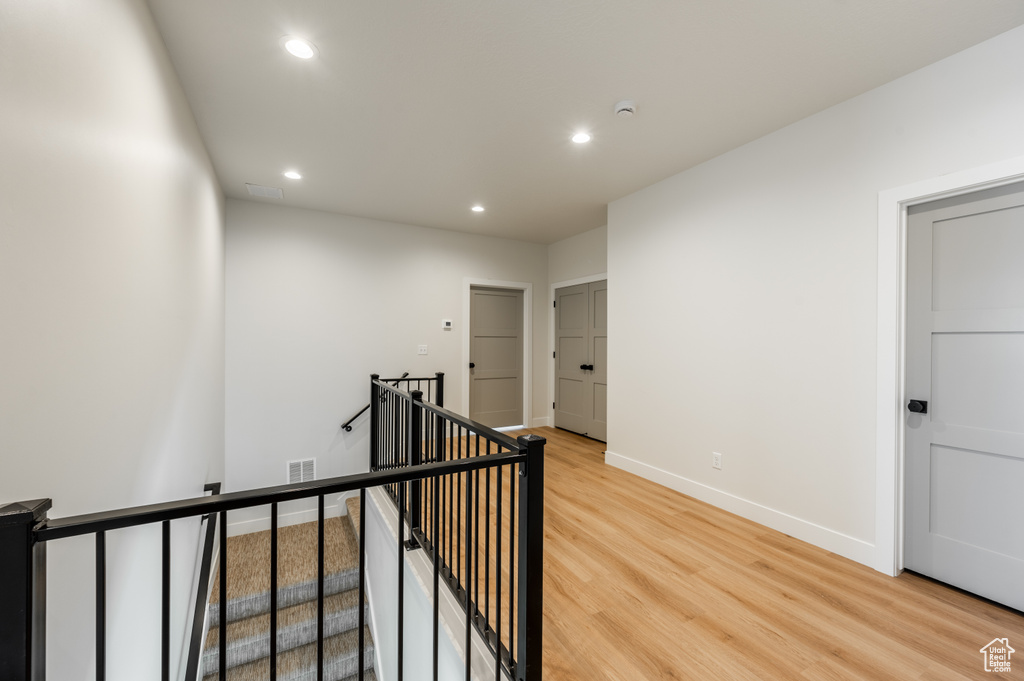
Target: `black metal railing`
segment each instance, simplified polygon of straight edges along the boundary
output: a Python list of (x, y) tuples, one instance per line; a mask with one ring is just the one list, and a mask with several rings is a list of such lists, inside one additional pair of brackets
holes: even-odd
[[(403, 391), (375, 375), (371, 377), (371, 470), (388, 471), (433, 464), (499, 460), (513, 453), (533, 453), (528, 459), (412, 481), (407, 485), (392, 485), (385, 488), (399, 510), (399, 544), (411, 549), (423, 548), (434, 564), (434, 590), (442, 579), (464, 610), (466, 618), (466, 650), (470, 650), (472, 629), (482, 634), (495, 659), (495, 679), (504, 673), (513, 679), (535, 678), (540, 668), (539, 658), (531, 659), (531, 652), (540, 653), (541, 622), (524, 621), (530, 612), (539, 613), (542, 606), (543, 494), (529, 487), (542, 484), (544, 439), (533, 435), (513, 439), (423, 400), (421, 391)], [(408, 523), (409, 541), (403, 536)], [(439, 606), (435, 592), (434, 607)]]
[[(515, 442), (423, 400), (420, 391), (408, 393), (374, 380), (371, 438), (379, 455), (383, 435), (405, 434), (406, 464), (368, 473), (164, 503), (53, 520), (46, 517), (52, 503), (47, 499), (0, 506), (0, 677), (5, 681), (39, 681), (45, 677), (47, 577), (46, 548), (51, 541), (91, 534), (95, 539), (95, 679), (104, 681), (107, 666), (106, 573), (106, 537), (108, 532), (160, 523), (162, 532), (161, 662), (161, 677), (170, 679), (171, 534), (173, 521), (215, 514), (219, 527), (219, 679), (227, 679), (227, 578), (229, 565), (226, 528), (229, 511), (270, 506), (270, 632), (277, 632), (277, 571), (278, 507), (283, 502), (316, 498), (318, 511), (317, 586), (317, 680), (324, 679), (324, 497), (358, 490), (360, 502), (358, 603), (365, 602), (366, 489), (381, 486), (398, 499), (401, 515), (399, 545), (405, 544), (405, 517), (419, 519), (410, 531), (432, 557), (434, 569), (433, 679), (438, 680), (438, 584), (442, 577), (465, 605), (468, 644), (471, 624), (486, 634), (495, 658), (495, 679), (505, 675), (516, 681), (541, 681), (543, 509), (543, 438), (528, 435)], [(482, 476), (489, 491), (493, 481), (497, 511), (480, 516), (493, 519), (493, 535), (488, 523), (483, 544), (479, 544), (480, 527), (472, 515), (465, 517), (465, 569), (458, 560), (453, 571), (453, 526), (461, 521), (450, 513), (456, 490), (465, 483), (465, 504), (481, 501), (472, 489)], [(403, 677), (404, 635), (402, 601), (405, 551), (399, 551), (398, 585), (399, 611), (398, 681)], [(487, 441), (481, 456), (455, 456), (451, 443), (463, 434)], [(358, 678), (365, 679), (365, 608), (357, 608), (359, 637)], [(277, 635), (270, 635), (270, 680), (275, 681), (277, 670)], [(504, 508), (502, 502), (505, 471), (511, 486)], [(484, 595), (480, 596), (480, 564), (485, 564)], [(466, 680), (470, 681), (470, 647), (466, 647)], [(422, 449), (423, 433), (432, 435), (434, 444)], [(388, 398), (381, 387), (399, 399), (384, 410)], [(488, 592), (491, 570), (496, 588)], [(424, 531), (424, 519), (433, 529)]]
[[(418, 390), (424, 393), (427, 402), (431, 402), (442, 407), (444, 403), (444, 372), (438, 372), (432, 377), (416, 377), (410, 378), (408, 372), (404, 372), (400, 378), (394, 379), (382, 379), (391, 386), (400, 388), (404, 385), (406, 391)], [(368, 403), (340, 427), (347, 432), (351, 432), (354, 421), (372, 406)]]

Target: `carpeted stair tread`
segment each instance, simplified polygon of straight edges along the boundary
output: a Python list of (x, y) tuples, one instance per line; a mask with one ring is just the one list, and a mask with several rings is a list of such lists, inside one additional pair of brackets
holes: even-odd
[[(234, 599), (262, 592), (270, 592), (270, 531), (266, 531), (228, 537), (228, 575), (227, 594), (229, 602)], [(282, 587), (316, 579), (317, 561), (317, 522), (312, 522), (278, 528), (278, 586)], [(325, 521), (325, 574), (337, 573), (358, 567), (358, 545), (350, 525), (338, 516)], [(211, 598), (211, 604), (219, 602), (219, 589), (215, 588)], [(232, 556), (244, 556), (245, 560), (231, 560)], [(213, 584), (219, 584), (219, 569)], [(288, 550), (281, 550), (286, 545)]]
[[(341, 634), (324, 639), (324, 681), (347, 681), (358, 674), (358, 629), (352, 629)], [(317, 665), (317, 646), (315, 642), (278, 654), (277, 681), (312, 681), (316, 679)], [(269, 677), (269, 658), (262, 659), (229, 669), (226, 676), (229, 681), (266, 681)], [(363, 679), (376, 679), (369, 670), (373, 667), (374, 650), (369, 628), (365, 628), (364, 664), (367, 672)], [(204, 677), (204, 681), (217, 681), (218, 673), (216, 669)]]
[[(270, 531), (228, 537), (227, 619), (231, 622), (268, 612), (270, 607)], [(316, 598), (317, 584), (317, 523), (312, 522), (280, 528), (278, 534), (278, 606), (283, 608)], [(358, 542), (349, 522), (345, 519), (334, 517), (325, 521), (325, 594), (332, 595), (358, 586)], [(214, 587), (210, 602), (210, 622), (213, 627), (220, 625), (219, 590), (219, 566), (214, 575)]]
[[(269, 631), (270, 627), (270, 614), (268, 612), (234, 622), (229, 623), (227, 632), (228, 660), (229, 668), (270, 655)], [(282, 652), (316, 640), (317, 602), (313, 600), (278, 610), (277, 634), (278, 650)], [(324, 632), (328, 637), (358, 626), (358, 589), (353, 589), (324, 598)], [(216, 669), (219, 664), (219, 627), (211, 627), (207, 637), (203, 659), (204, 669)], [(368, 608), (364, 610), (366, 621), (369, 617)]]

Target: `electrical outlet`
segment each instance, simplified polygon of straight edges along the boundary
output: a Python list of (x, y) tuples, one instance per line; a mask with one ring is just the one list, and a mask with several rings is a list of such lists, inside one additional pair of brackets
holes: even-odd
[(713, 462), (712, 464), (714, 469), (722, 470), (722, 454), (717, 452), (713, 452)]
[(419, 345), (418, 348), (417, 354), (420, 355), (427, 355), (428, 353), (428, 346), (426, 345)]

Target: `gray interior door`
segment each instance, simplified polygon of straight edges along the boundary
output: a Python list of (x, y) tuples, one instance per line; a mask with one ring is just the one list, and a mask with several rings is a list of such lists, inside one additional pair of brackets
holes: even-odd
[(603, 441), (607, 440), (606, 410), (607, 406), (607, 280), (589, 284), (589, 331), (588, 335), (589, 361), (589, 379), (586, 383), (587, 389), (587, 436)]
[(556, 343), (555, 348), (555, 426), (601, 440), (606, 441), (607, 363), (607, 281), (558, 288), (555, 292)]
[(492, 428), (523, 425), (523, 290), (471, 287), (470, 294), (470, 418)]
[(908, 220), (906, 385), (908, 399), (928, 404), (906, 404), (905, 457), (905, 567), (1018, 609), (1024, 609), (1024, 315), (1024, 185), (1019, 184), (912, 207)]
[(585, 383), (587, 376), (582, 366), (587, 364), (589, 315), (589, 296), (587, 283), (555, 290), (556, 337), (555, 354), (556, 377), (555, 394), (555, 426), (583, 434), (587, 431)]

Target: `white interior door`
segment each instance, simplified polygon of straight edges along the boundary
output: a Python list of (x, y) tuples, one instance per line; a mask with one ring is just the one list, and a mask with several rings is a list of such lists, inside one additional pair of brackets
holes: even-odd
[(472, 287), (470, 291), (470, 419), (493, 428), (523, 425), (523, 290)]
[(905, 434), (905, 525), (904, 564), (907, 568), (1018, 609), (1024, 609), (1024, 271), (1024, 186), (1018, 184), (913, 207), (908, 216), (906, 391), (908, 399)]

